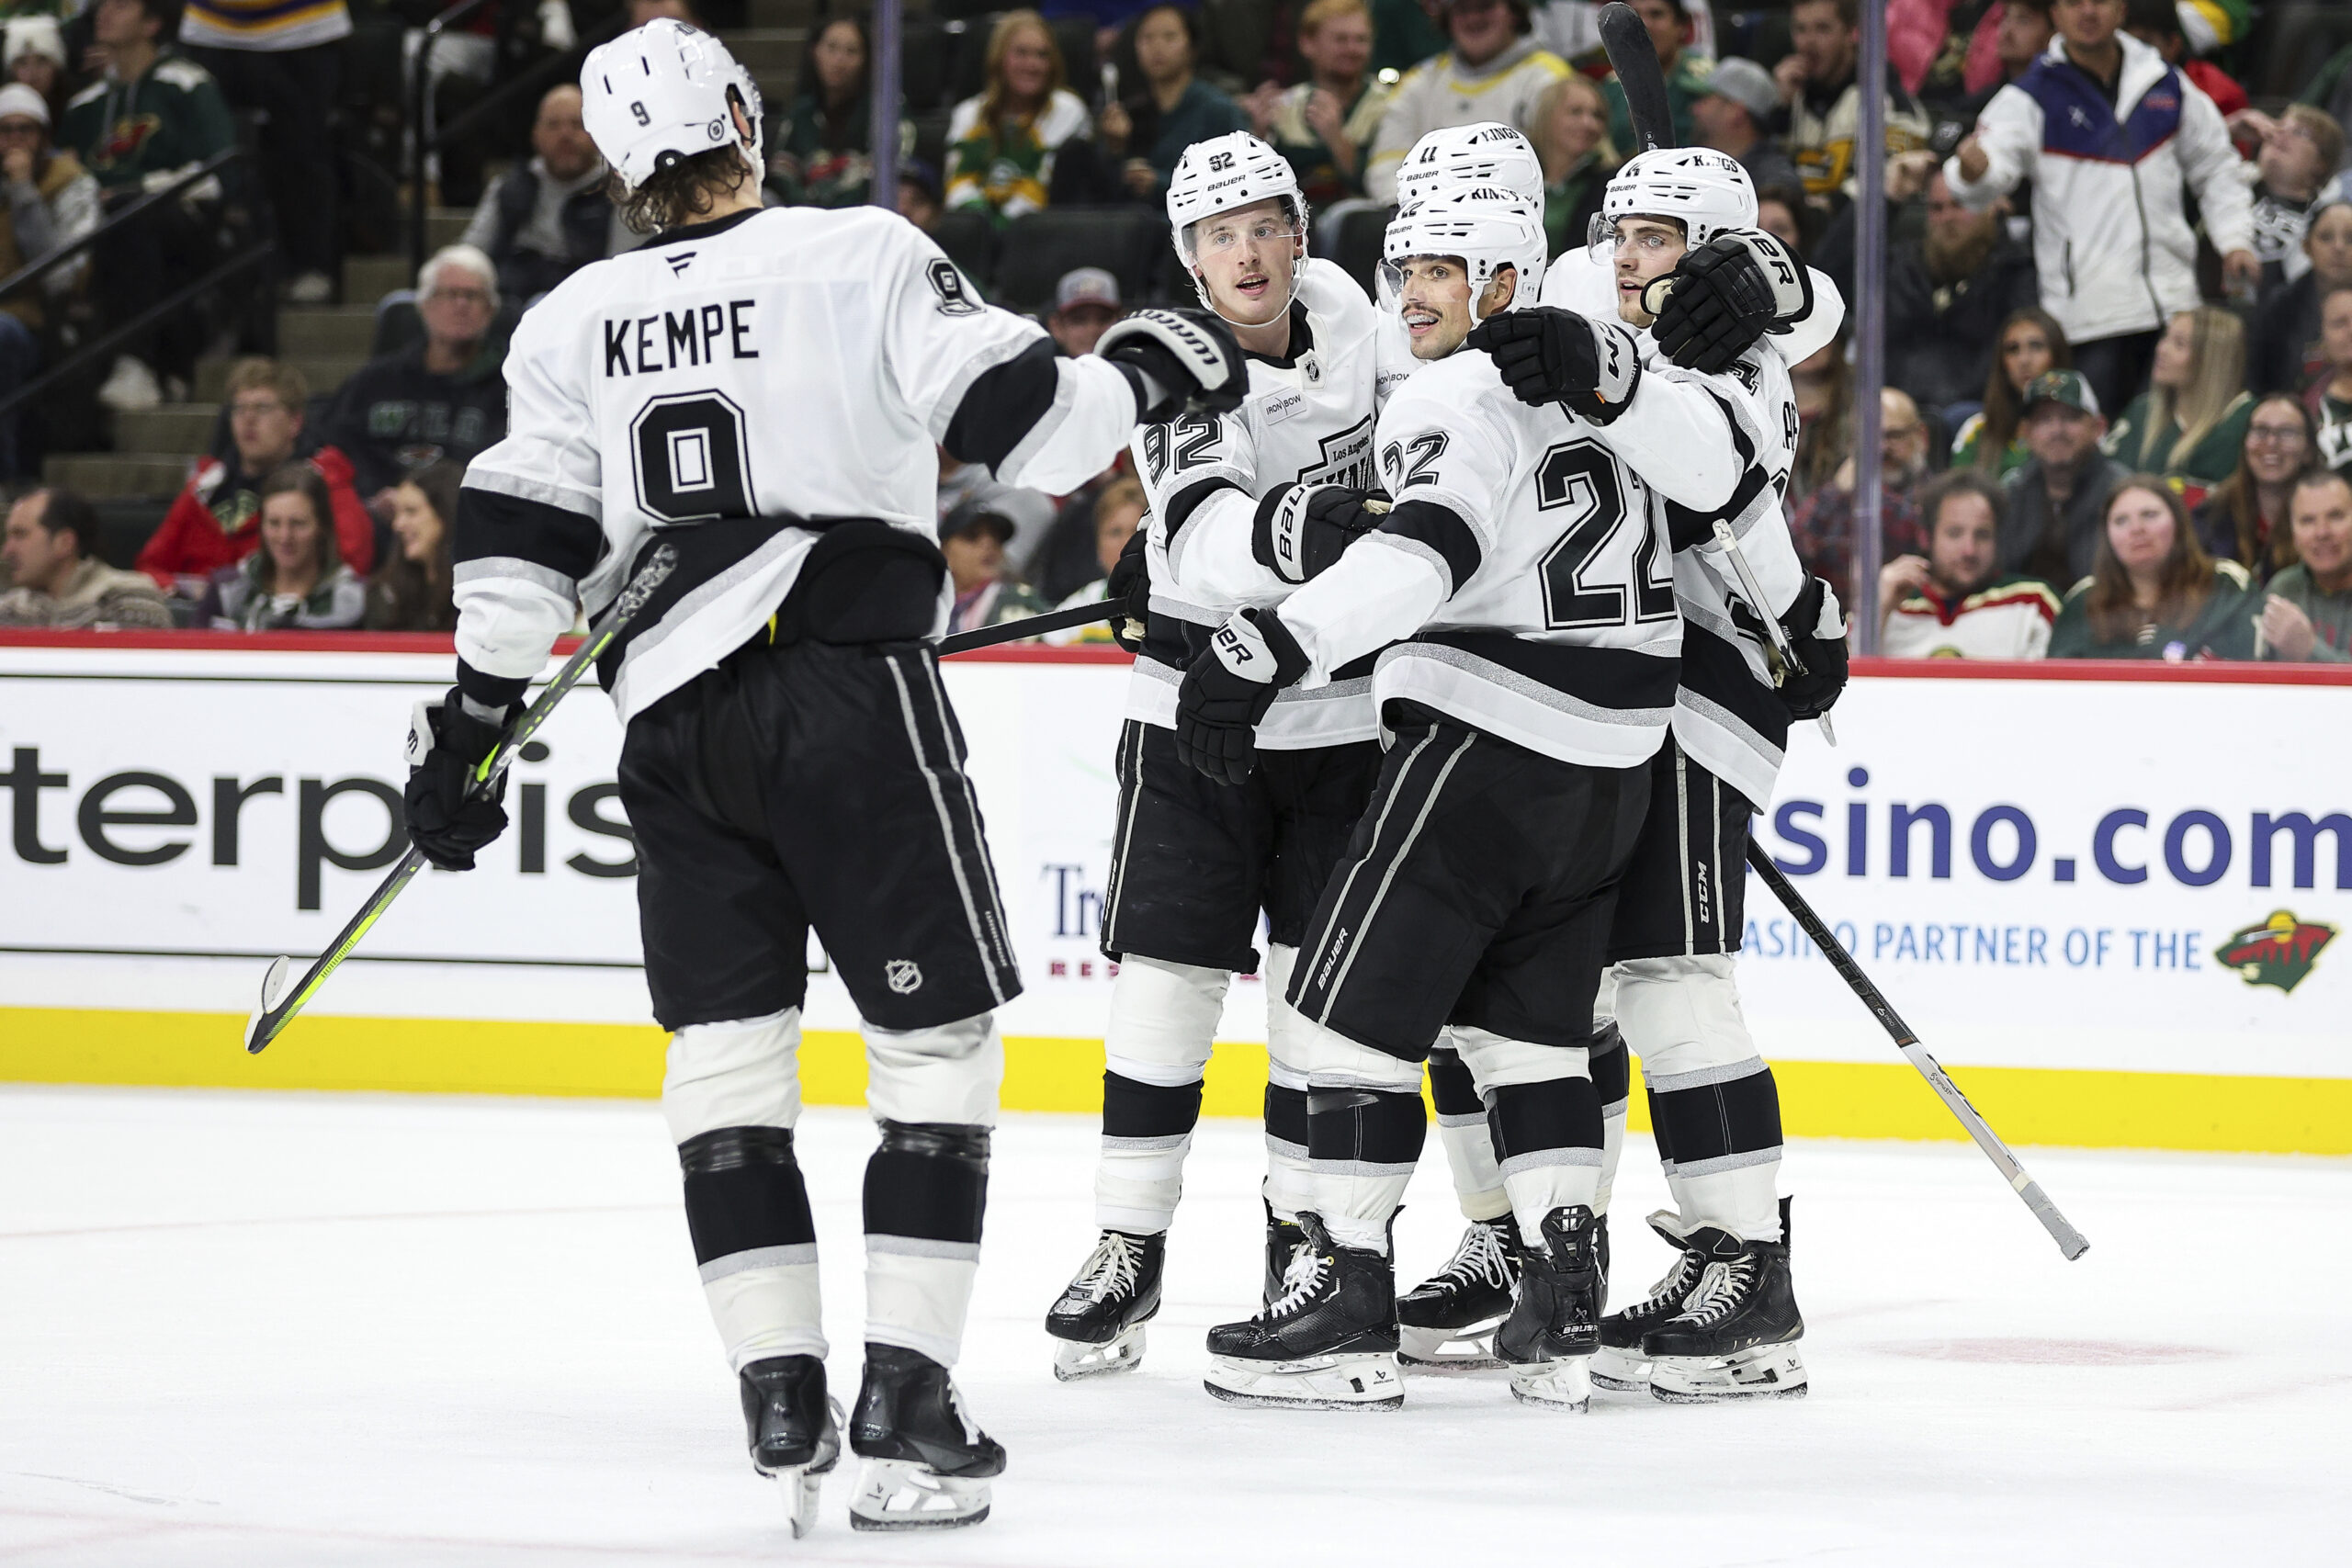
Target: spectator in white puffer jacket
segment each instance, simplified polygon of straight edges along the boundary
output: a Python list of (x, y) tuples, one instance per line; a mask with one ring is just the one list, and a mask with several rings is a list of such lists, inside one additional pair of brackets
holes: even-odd
[(2169, 317), (2200, 304), (2195, 272), (2196, 237), (2184, 213), (2184, 193), (2194, 190), (2209, 236), (2223, 256), (2228, 281), (2250, 293), (2260, 275), (2253, 246), (2250, 196), (2222, 118), (2209, 97), (2152, 48), (2120, 31), (2124, 0), (2057, 0), (2052, 10), (2060, 33), (2041, 60), (1996, 95), (1944, 169), (1952, 192), (1970, 207), (1986, 207), (2024, 180), (2034, 186), (2035, 253), (2042, 303), (2068, 334), (2075, 362), (2107, 407), (2120, 407), (2145, 384), (2156, 343)]

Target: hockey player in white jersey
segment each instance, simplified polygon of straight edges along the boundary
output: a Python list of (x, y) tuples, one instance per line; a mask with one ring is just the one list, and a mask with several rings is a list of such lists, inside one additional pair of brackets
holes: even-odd
[(1232, 326), (1249, 361), (1249, 395), (1238, 409), (1142, 427), (1133, 441), (1137, 469), (1150, 499), (1148, 631), (1136, 660), (1117, 761), (1121, 793), (1101, 944), (1119, 967), (1106, 1036), (1102, 1139), (1096, 1182), (1098, 1243), (1046, 1318), (1064, 1380), (1136, 1366), (1160, 1295), (1165, 1247), (1230, 975), (1261, 968), (1254, 943), (1263, 910), (1271, 1074), (1265, 1097), (1268, 1280), (1278, 1280), (1297, 1236), (1306, 1141), (1306, 1086), (1289, 1052), (1289, 1010), (1281, 998), (1308, 916), (1369, 795), (1381, 761), (1366, 665), (1316, 689), (1283, 693), (1260, 728), (1260, 767), (1246, 776), (1209, 779), (1178, 761), (1173, 732), (1178, 685), (1216, 626), (1239, 607), (1272, 605), (1324, 569), (1375, 519), (1361, 503), (1373, 483), (1376, 313), (1360, 288), (1333, 264), (1306, 257), (1308, 213), (1289, 162), (1256, 137), (1238, 131), (1193, 144), (1174, 169), (1166, 202), (1176, 249), (1204, 304)]
[(1094, 358), (1060, 359), (1035, 322), (979, 304), (948, 259), (910, 223), (878, 209), (760, 209), (760, 95), (715, 38), (661, 18), (593, 51), (581, 73), (587, 128), (623, 186), (623, 209), (653, 241), (576, 273), (522, 319), (507, 359), (509, 435), (469, 467), (455, 526), (458, 686), (423, 712), (406, 803), (412, 838), (440, 866), (461, 870), (505, 823), (495, 801), (467, 798), (464, 785), (581, 607), (601, 609), (659, 540), (675, 547), (677, 567), (599, 666), (626, 728), (617, 781), (637, 840), (642, 942), (654, 1015), (672, 1034), (662, 1100), (680, 1156), (688, 1224), (707, 1300), (739, 1382), (753, 1464), (782, 1480), (798, 1534), (842, 1440), (826, 1387), (814, 1234), (793, 1142), (807, 931), (814, 927), (862, 1014), (879, 1147), (865, 1170), (866, 1301), (864, 1374), (846, 1441), (864, 1461), (851, 1517), (859, 1529), (950, 1527), (981, 1519), (1004, 1452), (970, 1420), (952, 1382), (977, 1261), (1002, 1053), (992, 1012), (1021, 988), (956, 725), (928, 642), (944, 622), (944, 562), (933, 539), (934, 443), (1016, 483), (1068, 490), (1111, 462), (1142, 413), (1229, 406), (1242, 387), (1238, 353), (1218, 323), (1147, 311), (1107, 332)]
[[(1781, 514), (1799, 426), (1785, 359), (1767, 340), (1732, 355), (1743, 335), (1720, 320), (1691, 328), (1686, 313), (1679, 345), (1724, 372), (1724, 399), (1747, 469), (1732, 499), (1713, 513), (1665, 504), (1675, 554), (1675, 596), (1685, 627), (1670, 739), (1652, 765), (1650, 813), (1618, 899), (1610, 941), (1615, 1027), (1642, 1063), (1657, 1144), (1676, 1207), (1650, 1223), (1678, 1250), (1675, 1265), (1643, 1301), (1604, 1318), (1592, 1375), (1600, 1385), (1682, 1402), (1803, 1393), (1808, 1379), (1796, 1344), (1804, 1333), (1790, 1279), (1786, 1201), (1775, 1199), (1781, 1138), (1776, 1086), (1743, 1021), (1732, 966), (1744, 925), (1745, 855), (1752, 813), (1770, 798), (1792, 718), (1815, 717), (1837, 700), (1847, 669), (1842, 615), (1827, 584), (1803, 572)], [(1814, 338), (1824, 324), (1804, 268), (1754, 227), (1757, 203), (1737, 162), (1704, 149), (1655, 149), (1637, 155), (1611, 182), (1595, 231), (1621, 320), (1648, 329), (1665, 287), (1711, 290)], [(1571, 308), (1537, 310), (1496, 329), (1495, 360), (1520, 396), (1540, 405), (1571, 393), (1585, 320)], [(1778, 617), (1806, 673), (1779, 671), (1758, 615)], [(1769, 604), (1753, 605), (1713, 526), (1724, 522)], [(1593, 310), (1591, 293), (1562, 288), (1559, 303)], [(1605, 1169), (1611, 1175), (1621, 1136), (1610, 1137)]]
[(1600, 1308), (1592, 1206), (1601, 1159), (1601, 1115), (1586, 1061), (1614, 891), (1648, 807), (1647, 764), (1668, 734), (1680, 639), (1660, 496), (1702, 511), (1728, 502), (1742, 475), (1726, 414), (1702, 377), (1641, 364), (1631, 330), (1614, 321), (1589, 322), (1575, 397), (1537, 408), (1516, 400), (1486, 354), (1462, 351), (1476, 328), (1530, 302), (1545, 268), (1541, 210), (1492, 186), (1474, 186), (1400, 211), (1384, 247), (1409, 343), (1425, 367), (1394, 393), (1378, 424), (1379, 464), (1395, 507), (1331, 569), (1272, 610), (1248, 608), (1229, 618), (1187, 672), (1178, 708), (1178, 746), (1211, 773), (1246, 766), (1277, 692), (1317, 683), (1379, 648), (1373, 691), (1391, 740), (1374, 800), (1317, 907), (1289, 990), (1295, 1043), (1308, 1078), (1310, 1208), (1283, 1295), (1256, 1318), (1212, 1330), (1209, 1388), (1221, 1397), (1256, 1403), (1391, 1407), (1402, 1402), (1389, 1226), (1424, 1139), (1420, 1065), (1445, 1032), (1486, 1092), (1503, 1180), (1529, 1251), (1512, 1314), (1496, 1337), (1520, 1399), (1582, 1409)]

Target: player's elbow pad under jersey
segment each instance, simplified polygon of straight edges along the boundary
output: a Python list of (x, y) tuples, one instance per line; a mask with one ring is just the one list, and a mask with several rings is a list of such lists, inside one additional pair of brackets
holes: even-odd
[(556, 638), (571, 629), (575, 617), (580, 581), (595, 569), (605, 543), (599, 522), (535, 497), (508, 492), (520, 487), (486, 469), (462, 491), (453, 541), (453, 598), (459, 614), (457, 638), (461, 684), (476, 700), (501, 705), (517, 700), (523, 684), (539, 672)]
[(1128, 438), (1138, 414), (1139, 398), (1135, 383), (1125, 370), (1096, 356), (1059, 358), (1051, 339), (1043, 339), (977, 378), (962, 397), (942, 439), (948, 451), (962, 461), (982, 463), (1006, 482), (1055, 494), (1075, 490), (1110, 466)]

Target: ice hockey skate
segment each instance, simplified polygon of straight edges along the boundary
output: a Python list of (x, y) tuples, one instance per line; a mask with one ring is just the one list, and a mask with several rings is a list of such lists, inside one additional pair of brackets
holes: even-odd
[(1159, 1309), (1165, 1234), (1139, 1235), (1105, 1229), (1087, 1260), (1049, 1311), (1045, 1326), (1057, 1340), (1053, 1372), (1057, 1380), (1068, 1382), (1108, 1372), (1134, 1370), (1140, 1362), (1145, 1346), (1145, 1325)]
[(1690, 1245), (1678, 1214), (1663, 1209), (1648, 1216), (1651, 1228), (1678, 1252), (1673, 1265), (1641, 1301), (1600, 1319), (1600, 1347), (1592, 1359), (1591, 1374), (1595, 1386), (1613, 1392), (1645, 1393), (1650, 1385), (1651, 1362), (1642, 1348), (1645, 1336), (1679, 1313), (1706, 1268), (1706, 1258)]
[(1270, 1307), (1283, 1292), (1283, 1285), (1292, 1258), (1306, 1238), (1296, 1220), (1282, 1220), (1274, 1213), (1271, 1203), (1264, 1203), (1266, 1224), (1261, 1307)]
[(1464, 1232), (1452, 1258), (1434, 1275), (1399, 1300), (1400, 1364), (1417, 1369), (1453, 1371), (1499, 1370), (1504, 1364), (1492, 1351), (1493, 1336), (1510, 1311), (1521, 1271), (1521, 1247), (1509, 1215), (1491, 1221), (1473, 1221)]
[(1404, 1402), (1396, 1359), (1397, 1335), (1392, 1260), (1376, 1253), (1335, 1246), (1318, 1215), (1305, 1212), (1298, 1218), (1304, 1240), (1292, 1255), (1282, 1294), (1258, 1316), (1245, 1322), (1218, 1325), (1207, 1335), (1212, 1361), (1204, 1383), (1212, 1396), (1236, 1404), (1353, 1409), (1396, 1409)]
[(761, 1474), (775, 1479), (783, 1492), (794, 1538), (805, 1537), (815, 1521), (823, 1476), (834, 1469), (840, 1451), (840, 1404), (828, 1397), (823, 1362), (813, 1356), (799, 1355), (769, 1359), (750, 1364), (738, 1376), (752, 1461)]
[(1712, 1226), (1694, 1233), (1689, 1245), (1702, 1254), (1705, 1268), (1679, 1314), (1653, 1328), (1643, 1341), (1643, 1352), (1653, 1363), (1649, 1390), (1658, 1401), (1684, 1404), (1805, 1395), (1809, 1379), (1796, 1343), (1804, 1335), (1803, 1318), (1794, 1300), (1790, 1268), (1790, 1199), (1781, 1199), (1781, 1240), (1752, 1243)]
[(1588, 1408), (1591, 1392), (1590, 1361), (1599, 1343), (1598, 1317), (1600, 1302), (1600, 1270), (1595, 1235), (1598, 1222), (1589, 1207), (1578, 1204), (1553, 1210), (1542, 1222), (1543, 1248), (1525, 1247), (1520, 1281), (1512, 1311), (1494, 1335), (1494, 1351), (1510, 1370), (1512, 1395), (1522, 1403), (1581, 1412)]
[(910, 1530), (956, 1528), (980, 1523), (989, 1513), (990, 1480), (1003, 1471), (1006, 1452), (971, 1420), (946, 1369), (921, 1353), (902, 1348), (868, 1343), (862, 1385), (850, 1427), (850, 1447), (863, 1461), (851, 1509), (852, 1528), (861, 1530)]

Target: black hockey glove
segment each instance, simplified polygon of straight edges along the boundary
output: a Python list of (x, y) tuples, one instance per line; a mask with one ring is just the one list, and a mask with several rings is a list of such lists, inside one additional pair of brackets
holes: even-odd
[(471, 870), (476, 852), (492, 841), (508, 825), (502, 805), (505, 781), (503, 774), (489, 795), (468, 799), (466, 789), (480, 763), (492, 752), (504, 728), (503, 717), (495, 723), (465, 711), (459, 691), (454, 687), (439, 704), (417, 704), (407, 745), (410, 773), (403, 797), (409, 838), (435, 866), (447, 870)]
[(1260, 564), (1288, 583), (1298, 584), (1312, 579), (1334, 563), (1355, 538), (1377, 527), (1387, 508), (1386, 499), (1374, 492), (1335, 485), (1287, 484), (1272, 491), (1257, 506), (1252, 533), (1252, 554)]
[(1597, 321), (1557, 308), (1532, 307), (1495, 315), (1473, 329), (1466, 340), (1467, 346), (1488, 353), (1506, 384), (1521, 402), (1539, 407), (1557, 402), (1590, 423), (1606, 425), (1621, 416), (1637, 390), (1642, 371), (1634, 333), (1619, 322)]
[(1163, 423), (1183, 412), (1227, 413), (1239, 407), (1248, 390), (1247, 364), (1228, 325), (1205, 310), (1148, 309), (1136, 311), (1111, 325), (1097, 342), (1096, 352), (1103, 358), (1139, 373), (1153, 384), (1142, 395), (1158, 398), (1140, 412), (1141, 423)]
[(1759, 231), (1725, 232), (1686, 254), (1672, 274), (1652, 281), (1644, 290), (1644, 305), (1656, 318), (1652, 330), (1658, 345), (1679, 366), (1712, 375), (1729, 369), (1767, 333), (1783, 333), (1810, 315), (1814, 301), (1809, 269), (1773, 237)]
[(1238, 785), (1245, 782), (1254, 763), (1254, 732), (1281, 690), (1296, 682), (1308, 671), (1309, 660), (1273, 610), (1249, 609), (1233, 615), (1214, 634), (1209, 649), (1192, 660), (1179, 694), (1175, 745), (1180, 759), (1214, 780)]
[[(1777, 694), (1794, 720), (1815, 718), (1832, 708), (1849, 680), (1849, 654), (1842, 608), (1826, 579), (1811, 577), (1781, 621), (1792, 652), (1804, 667), (1804, 675), (1783, 670)], [(1736, 597), (1731, 604), (1734, 624), (1770, 647), (1765, 629), (1750, 606)]]
[(1120, 648), (1130, 653), (1140, 653), (1148, 624), (1150, 586), (1147, 552), (1149, 518), (1146, 517), (1124, 545), (1120, 555), (1107, 575), (1105, 603), (1125, 605), (1123, 612), (1108, 622), (1112, 637)]

